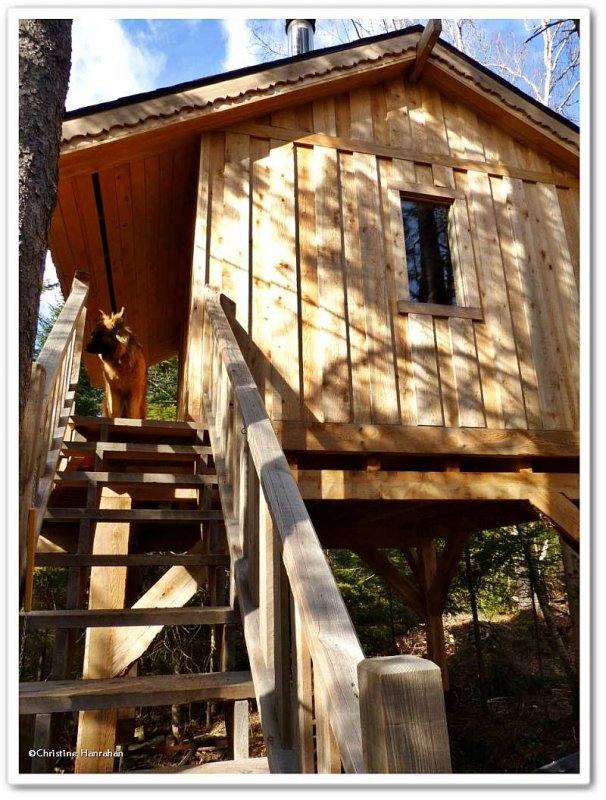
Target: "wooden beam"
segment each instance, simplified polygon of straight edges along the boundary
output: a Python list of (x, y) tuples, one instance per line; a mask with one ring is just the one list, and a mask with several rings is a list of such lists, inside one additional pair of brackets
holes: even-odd
[[(116, 742), (117, 714), (115, 710), (98, 711), (80, 712), (78, 724), (76, 749), (79, 754), (75, 760), (75, 773), (105, 773), (113, 771), (114, 757), (87, 755), (91, 752), (114, 751)], [(112, 609), (118, 616), (125, 605), (127, 569), (123, 567), (115, 567), (108, 570), (92, 568), (90, 578), (88, 615), (97, 613), (102, 609)], [(108, 667), (113, 651), (113, 627), (89, 627), (86, 632), (82, 678), (95, 679), (111, 677)], [(105, 522), (97, 524), (93, 545), (93, 553), (128, 554), (130, 534), (130, 524), (121, 521), (116, 524)], [(125, 513), (132, 506), (129, 494), (118, 494), (108, 487), (104, 487), (99, 498), (99, 508)], [(69, 610), (65, 614), (76, 613)]]
[(45, 515), (45, 520), (50, 522), (89, 519), (101, 522), (123, 522), (170, 523), (174, 524), (178, 523), (199, 522), (222, 519), (224, 513), (220, 510), (176, 509), (89, 509), (67, 508), (49, 508)]
[(243, 700), (255, 697), (250, 671), (175, 675), (161, 675), (89, 680), (73, 680), (21, 683), (19, 687), (20, 703), (20, 714), (31, 714), (82, 711), (86, 710), (128, 708), (190, 703), (211, 700)]
[(579, 494), (579, 478), (577, 474), (554, 473), (458, 472), (370, 472), (358, 470), (297, 470), (297, 483), (304, 500), (526, 500), (535, 492), (563, 493), (575, 499)]
[(579, 432), (544, 430), (540, 431), (475, 428), (451, 428), (392, 425), (363, 425), (347, 423), (328, 423), (273, 421), (273, 427), (285, 451), (315, 451), (329, 453), (393, 453), (403, 455), (440, 455), (507, 457), (579, 457)]
[(416, 83), (421, 76), (424, 67), (441, 33), (442, 29), (442, 24), (440, 19), (430, 19), (424, 29), (417, 45), (416, 58), (408, 77), (409, 83)]
[(354, 547), (353, 551), (376, 572), (387, 580), (390, 585), (404, 601), (420, 618), (424, 619), (426, 611), (422, 597), (417, 589), (391, 562), (387, 557), (376, 548), (366, 547)]
[[(30, 629), (83, 628), (131, 628), (141, 626), (148, 628), (153, 625), (157, 630), (166, 625), (196, 625), (233, 624), (239, 621), (239, 614), (229, 607), (158, 607), (116, 609), (32, 611), (28, 613), (20, 613), (20, 619)], [(120, 638), (129, 639), (129, 634), (124, 631)]]
[(439, 573), (435, 541), (431, 539), (421, 542), (417, 549), (419, 569), (418, 576), (425, 604), (425, 627), (428, 658), (439, 666), (442, 674), (442, 683), (445, 691), (449, 690), (449, 680), (443, 623)]
[(177, 554), (173, 553), (157, 554), (140, 554), (118, 555), (75, 553), (38, 553), (36, 557), (36, 567), (84, 567), (141, 566), (229, 566), (229, 556), (225, 555), (205, 554)]
[(206, 474), (142, 473), (95, 471), (60, 471), (55, 474), (55, 480), (56, 486), (76, 487), (85, 485), (90, 481), (100, 484), (119, 485), (124, 489), (131, 489), (142, 485), (157, 486), (166, 486), (178, 488), (207, 485), (216, 485), (218, 481), (217, 475)]
[(549, 524), (556, 528), (566, 543), (578, 551), (580, 540), (580, 516), (579, 509), (569, 498), (579, 496), (568, 492), (562, 493), (556, 491), (540, 490), (530, 494), (528, 498), (530, 503)]
[(395, 147), (380, 144), (376, 142), (332, 136), (324, 133), (309, 133), (308, 131), (278, 128), (270, 125), (262, 125), (254, 123), (244, 123), (225, 130), (261, 138), (278, 139), (305, 147), (321, 146), (334, 148), (347, 153), (365, 153), (387, 158), (411, 161), (424, 166), (443, 166), (462, 171), (476, 171), (490, 175), (511, 177), (536, 183), (543, 183), (570, 188), (579, 188), (579, 177), (542, 170), (533, 170), (498, 161), (483, 161), (416, 149)]

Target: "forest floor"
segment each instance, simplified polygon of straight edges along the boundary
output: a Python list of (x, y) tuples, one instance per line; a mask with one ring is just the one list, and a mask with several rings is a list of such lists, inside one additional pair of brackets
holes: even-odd
[[(508, 615), (502, 614), (480, 622), (481, 651), (483, 658), (483, 681), (478, 678), (478, 664), (471, 616), (467, 614), (446, 616), (444, 621), (449, 661), (450, 689), (446, 696), (447, 714), (454, 774), (484, 774), (531, 773), (554, 760), (578, 751), (578, 725), (575, 695), (558, 658), (547, 645), (544, 630), (537, 645), (535, 624), (531, 610)], [(156, 709), (138, 721), (138, 725), (145, 728), (147, 744), (131, 746), (127, 751), (126, 770), (150, 769), (170, 765), (184, 767), (227, 758), (227, 744), (224, 725), (220, 723), (208, 726), (192, 721), (185, 725), (178, 743), (170, 732), (170, 718), (166, 710)], [(424, 629), (420, 625), (407, 636), (398, 638), (400, 652), (422, 656), (426, 653)], [(258, 716), (254, 710), (251, 715), (251, 756), (265, 755)]]
[[(558, 658), (548, 645), (545, 634), (530, 611), (502, 614), (480, 622), (481, 651), (483, 660), (483, 677), (480, 681), (472, 620), (469, 614), (445, 615), (444, 624), (447, 644), (450, 685), (446, 700), (453, 772), (457, 774), (488, 774), (531, 773), (550, 762), (579, 751), (578, 712), (575, 693)], [(167, 707), (139, 709), (135, 718), (121, 720), (119, 736), (125, 756), (120, 761), (120, 771), (161, 770), (167, 767), (188, 768), (210, 761), (220, 761), (228, 758), (226, 731), (218, 713), (206, 723), (206, 706), (182, 707), (182, 721), (176, 731), (171, 725), (171, 709)], [(402, 653), (424, 656), (426, 647), (423, 626), (419, 625), (408, 634), (397, 638), (398, 649)], [(250, 756), (265, 755), (258, 714), (252, 703), (250, 719)], [(66, 732), (65, 746), (69, 749), (74, 732)], [(72, 771), (67, 762), (60, 771)], [(541, 634), (537, 642), (537, 629)]]

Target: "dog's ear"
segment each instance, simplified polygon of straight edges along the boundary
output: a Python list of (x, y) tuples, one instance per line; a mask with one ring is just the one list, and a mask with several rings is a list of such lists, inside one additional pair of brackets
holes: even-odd
[(102, 309), (99, 309), (99, 312), (96, 319), (96, 322), (100, 322), (106, 319), (107, 319), (107, 315), (105, 313)]
[(121, 323), (125, 322), (124, 321), (124, 317), (125, 307), (122, 307), (120, 311), (115, 313), (113, 316), (114, 322)]

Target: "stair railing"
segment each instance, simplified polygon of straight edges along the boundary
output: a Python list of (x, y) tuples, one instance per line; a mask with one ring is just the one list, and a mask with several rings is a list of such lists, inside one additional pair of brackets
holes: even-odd
[[(30, 584), (36, 542), (41, 528), (70, 415), (73, 407), (81, 359), (89, 276), (87, 272), (76, 272), (70, 294), (57, 319), (32, 369), (30, 391), (21, 426), (19, 484), (20, 501), (19, 522), (19, 565), (20, 583), (27, 570)], [(31, 586), (25, 590), (26, 605), (31, 594)]]
[[(271, 772), (327, 773), (450, 772), (450, 760), (440, 670), (430, 661), (410, 656), (365, 659), (358, 638), (282, 448), (276, 436), (261, 397), (227, 317), (218, 290), (205, 287), (203, 402), (215, 459), (238, 600)], [(234, 329), (239, 329), (230, 311)]]

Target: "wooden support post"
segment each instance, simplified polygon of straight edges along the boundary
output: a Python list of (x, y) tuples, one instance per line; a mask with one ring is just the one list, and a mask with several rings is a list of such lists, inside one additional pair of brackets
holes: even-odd
[[(80, 712), (76, 748), (78, 752), (86, 751), (93, 752), (114, 751), (116, 742), (117, 710), (105, 710)], [(123, 567), (107, 568), (101, 567), (91, 569), (89, 603), (89, 609), (115, 609), (124, 607), (127, 569)], [(83, 678), (98, 678), (115, 677), (112, 668), (115, 628), (89, 628), (87, 632), (84, 659)], [(128, 552), (130, 529), (130, 523), (98, 523), (95, 532), (93, 553), (123, 554)], [(76, 758), (75, 773), (105, 773), (113, 771), (114, 756), (103, 756), (83, 755)], [(100, 499), (100, 508), (127, 509), (131, 507), (131, 498), (127, 493), (120, 494), (107, 487), (103, 487)]]
[(228, 758), (235, 760), (249, 757), (249, 704), (248, 700), (238, 700), (225, 704), (225, 714), (228, 745)]
[(26, 560), (25, 579), (24, 606), (24, 611), (32, 611), (33, 586), (33, 581), (36, 545), (36, 538), (35, 534), (36, 526), (36, 508), (30, 508), (28, 513), (27, 530)]
[(441, 668), (444, 692), (449, 690), (449, 682), (442, 615), (441, 590), (438, 571), (435, 544), (435, 540), (427, 540), (418, 548), (420, 572), (419, 576), (425, 600), (425, 617), (428, 657)]
[(291, 597), (291, 632), (293, 652), (292, 666), (293, 672), (293, 701), (294, 739), (293, 746), (297, 760), (297, 771), (301, 774), (314, 773), (313, 709), (313, 680), (311, 659), (304, 635), (302, 621), (295, 603)]
[(444, 702), (439, 668), (429, 661), (413, 656), (394, 656), (392, 657), (365, 659), (358, 666), (363, 749), (367, 772), (375, 774), (402, 773), (410, 774), (429, 773), (451, 773), (451, 764)]
[(331, 724), (331, 710), (326, 690), (320, 681), (316, 681), (314, 687), (314, 697), (316, 728), (317, 768), (317, 774), (341, 774), (341, 761), (338, 747)]
[(433, 48), (439, 37), (442, 30), (441, 19), (430, 19), (422, 33), (417, 46), (416, 59), (408, 78), (411, 83), (416, 83), (421, 76), (424, 66), (430, 55)]

